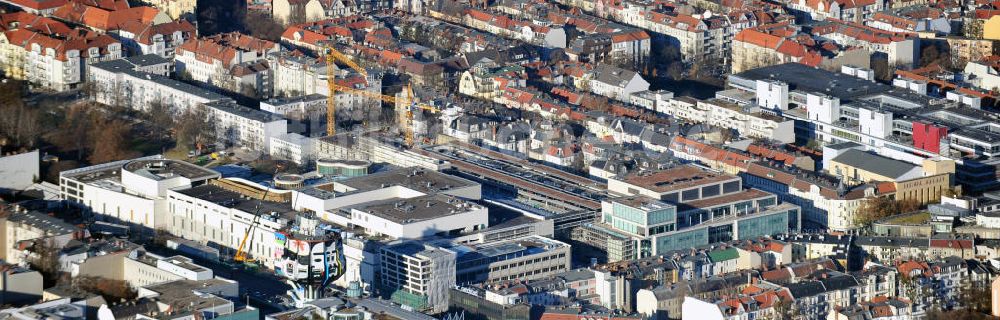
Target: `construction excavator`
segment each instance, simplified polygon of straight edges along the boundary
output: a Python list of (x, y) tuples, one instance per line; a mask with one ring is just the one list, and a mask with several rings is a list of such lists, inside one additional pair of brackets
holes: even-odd
[(404, 89), (404, 96), (399, 98), (336, 84), (335, 79), (336, 68), (335, 64), (339, 62), (347, 66), (366, 78), (368, 77), (367, 71), (342, 53), (331, 46), (325, 46), (327, 81), (329, 94), (327, 98), (327, 135), (332, 136), (336, 134), (336, 92), (345, 92), (378, 100), (393, 104), (397, 107), (405, 107), (405, 122), (403, 126), (406, 146), (414, 146), (413, 117), (414, 109), (425, 110), (435, 113), (441, 112), (439, 108), (429, 105), (416, 102), (412, 89), (408, 84)]

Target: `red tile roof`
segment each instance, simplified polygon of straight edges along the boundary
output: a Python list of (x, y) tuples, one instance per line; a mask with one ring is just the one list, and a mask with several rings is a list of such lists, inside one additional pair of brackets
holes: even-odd
[(44, 10), (56, 8), (66, 4), (66, 0), (7, 0), (16, 5), (37, 10)]

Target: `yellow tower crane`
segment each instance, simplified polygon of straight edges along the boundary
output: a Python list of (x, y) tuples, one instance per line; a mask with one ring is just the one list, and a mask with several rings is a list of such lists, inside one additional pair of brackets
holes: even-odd
[(355, 63), (345, 55), (331, 46), (326, 46), (326, 72), (328, 88), (327, 107), (327, 136), (334, 136), (336, 133), (336, 94), (337, 88), (345, 88), (335, 84), (335, 63), (338, 61), (346, 65), (360, 74), (367, 78), (368, 75), (366, 70)]
[(397, 106), (401, 103), (406, 108), (405, 117), (405, 123), (403, 126), (406, 146), (412, 146), (414, 143), (413, 123), (413, 112), (414, 108), (422, 110), (426, 110), (435, 113), (440, 112), (439, 108), (429, 105), (416, 102), (411, 88), (408, 84), (404, 90), (406, 96), (399, 98), (336, 84), (334, 74), (334, 63), (338, 61), (346, 65), (367, 78), (368, 75), (366, 71), (343, 54), (332, 47), (327, 47), (327, 53), (326, 57), (327, 65), (327, 80), (328, 90), (330, 94), (327, 99), (327, 133), (329, 137), (336, 133), (335, 126), (335, 92), (347, 92), (358, 95), (380, 100), (385, 102), (392, 103)]

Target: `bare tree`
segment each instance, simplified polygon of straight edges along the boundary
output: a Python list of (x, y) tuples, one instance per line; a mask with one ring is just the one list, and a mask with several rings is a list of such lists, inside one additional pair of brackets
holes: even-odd
[(180, 116), (175, 124), (176, 138), (177, 144), (183, 148), (188, 148), (192, 146), (200, 150), (204, 145), (215, 142), (217, 133), (215, 128), (209, 117), (208, 112), (203, 106), (189, 110)]
[(130, 142), (129, 135), (131, 127), (122, 120), (114, 119), (104, 119), (99, 117), (95, 117), (94, 124), (90, 127), (94, 132), (90, 134), (94, 138), (93, 145), (93, 151), (87, 160), (94, 164), (103, 163), (132, 158), (138, 155), (136, 152), (129, 150)]
[(244, 26), (247, 33), (252, 36), (258, 38), (276, 42), (280, 41), (281, 36), (285, 29), (281, 24), (274, 20), (272, 16), (259, 12), (249, 12), (246, 17), (245, 24)]
[(24, 103), (22, 90), (23, 82), (17, 81), (8, 81), (0, 85), (0, 114), (4, 115), (0, 117), (0, 137), (4, 137), (8, 139), (8, 144), (16, 147), (33, 148), (42, 132), (41, 128), (39, 111), (35, 108)]
[(130, 300), (136, 298), (137, 292), (129, 286), (127, 282), (123, 280), (109, 279), (101, 277), (81, 276), (74, 279), (72, 285), (83, 290), (100, 294), (108, 301), (121, 301)]
[(150, 129), (151, 133), (159, 139), (168, 135), (171, 130), (175, 127), (174, 113), (170, 106), (158, 101), (154, 101), (147, 109), (140, 113), (140, 117)]
[(675, 62), (670, 63), (667, 70), (667, 74), (676, 81), (682, 80), (684, 76), (684, 68), (683, 63), (678, 61), (673, 61)]
[(68, 107), (65, 113), (65, 117), (56, 130), (52, 133), (51, 142), (64, 152), (75, 151), (77, 154), (77, 159), (84, 159), (89, 147), (92, 122), (93, 116), (89, 108), (85, 104), (77, 103)]
[(32, 268), (43, 274), (45, 279), (57, 279), (61, 277), (61, 270), (59, 262), (60, 248), (57, 247), (52, 239), (43, 237), (36, 240), (31, 248), (31, 255), (28, 261)]
[(914, 200), (897, 200), (886, 197), (876, 197), (867, 200), (857, 209), (853, 221), (856, 226), (866, 226), (876, 221), (892, 216), (915, 211), (920, 208), (920, 203)]

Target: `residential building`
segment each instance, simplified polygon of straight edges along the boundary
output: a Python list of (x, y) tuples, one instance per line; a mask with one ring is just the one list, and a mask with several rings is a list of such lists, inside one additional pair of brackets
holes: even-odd
[(835, 19), (828, 19), (811, 26), (811, 33), (822, 39), (834, 40), (839, 45), (861, 47), (872, 53), (881, 53), (885, 55), (890, 66), (910, 67), (918, 62), (919, 39), (912, 33), (908, 31), (899, 32), (887, 31), (867, 26), (854, 22), (848, 22)]
[(297, 133), (285, 133), (287, 134), (271, 137), (270, 140), (270, 146), (268, 152), (272, 157), (288, 160), (299, 165), (309, 165), (315, 161), (314, 143), (316, 139), (304, 136)]
[(732, 57), (731, 69), (734, 74), (747, 70), (790, 62), (794, 62), (806, 65), (810, 67), (839, 68), (844, 65), (850, 65), (867, 67), (870, 63), (870, 52), (860, 48), (852, 48), (828, 42), (822, 44), (808, 34), (801, 32), (800, 27), (786, 21), (745, 29), (734, 35), (731, 53)]
[(795, 138), (794, 129), (794, 121), (790, 120), (765, 112), (758, 106), (749, 105), (741, 106), (728, 101), (716, 98), (705, 100), (696, 100), (685, 97), (677, 102), (667, 102), (668, 107), (663, 108), (666, 113), (692, 122), (705, 123), (711, 125), (734, 130), (743, 137), (769, 140), (782, 143), (793, 143)]
[[(72, 30), (58, 22), (42, 19), (38, 25), (28, 24), (5, 31), (0, 38), (0, 61), (4, 66), (5, 74), (15, 79), (26, 80), (37, 86), (61, 91), (77, 88), (86, 80), (88, 66), (93, 63), (121, 58), (123, 54), (122, 43), (107, 35), (83, 29)], [(21, 21), (26, 18), (36, 19), (24, 13), (16, 13)]]
[(9, 264), (17, 264), (26, 263), (32, 254), (32, 246), (36, 244), (50, 246), (54, 248), (62, 248), (72, 240), (82, 238), (85, 232), (78, 227), (70, 224), (60, 219), (41, 212), (28, 210), (22, 207), (15, 206), (6, 208), (9, 212), (6, 217), (0, 218), (0, 227), (3, 232), (0, 236), (0, 259)]
[[(173, 59), (177, 48), (182, 44), (196, 37), (197, 32), (195, 26), (186, 20), (177, 20), (166, 23), (154, 24), (133, 23), (124, 25), (112, 33), (122, 44), (129, 55), (155, 54), (167, 59)], [(185, 0), (176, 0), (180, 2)]]
[(829, 315), (831, 310), (853, 306), (859, 302), (859, 293), (861, 289), (861, 284), (857, 279), (850, 275), (833, 270), (822, 269), (814, 272), (805, 277), (785, 286), (794, 300), (794, 305), (804, 316), (814, 318)]
[(1, 2), (10, 5), (15, 6), (28, 13), (38, 15), (50, 15), (58, 8), (66, 4), (67, 1), (61, 0), (4, 0)]
[(653, 11), (646, 11), (636, 25), (660, 34), (664, 35), (670, 44), (678, 47), (683, 60), (688, 62), (701, 61), (716, 61), (723, 65), (728, 64), (730, 48), (733, 37), (727, 21), (721, 16), (676, 14), (666, 14)]
[(857, 1), (839, 0), (823, 0), (825, 1), (805, 2), (786, 1), (790, 9), (809, 19), (816, 20), (823, 20), (829, 18), (837, 19), (847, 21), (860, 22), (869, 19), (877, 12), (883, 10), (885, 5), (882, 1), (872, 0)]
[(230, 100), (208, 103), (204, 105), (216, 131), (217, 144), (226, 147), (239, 146), (253, 151), (267, 153), (269, 149), (271, 138), (282, 136), (288, 133), (286, 119), (271, 113), (242, 106)]
[[(162, 104), (166, 106), (176, 114), (182, 114), (189, 111), (196, 111), (204, 104), (217, 101), (228, 100), (226, 96), (167, 77), (169, 65), (146, 63), (157, 59), (150, 59), (141, 61), (131, 58), (121, 59), (97, 63), (90, 67), (89, 81), (93, 83), (94, 89), (94, 101), (112, 106), (125, 106), (143, 110), (154, 104)], [(150, 57), (148, 54), (140, 57)]]
[(171, 19), (176, 20), (180, 19), (189, 20), (193, 19), (196, 13), (197, 1), (193, 0), (149, 0), (144, 2), (154, 7), (159, 9)]
[(937, 8), (925, 6), (915, 5), (889, 9), (885, 11), (875, 13), (872, 18), (864, 21), (865, 24), (871, 27), (893, 32), (909, 32), (927, 34), (944, 35), (951, 34), (952, 28), (944, 10)]
[(270, 97), (272, 84), (265, 59), (267, 55), (279, 51), (279, 44), (234, 32), (202, 38), (192, 39), (180, 45), (176, 50), (175, 61), (177, 74), (208, 85), (243, 94), (250, 92), (265, 98)]
[(788, 303), (793, 300), (789, 289), (766, 283), (749, 285), (743, 292), (732, 297), (723, 297), (706, 301), (695, 297), (683, 297), (682, 314), (686, 318), (693, 314), (702, 319), (748, 319), (778, 317), (781, 311), (776, 308), (780, 303)]
[(980, 60), (970, 61), (966, 64), (964, 71), (968, 78), (968, 82), (979, 88), (985, 89), (987, 90), (1000, 89), (1000, 65), (1000, 56), (988, 56)]
[[(283, 25), (311, 22), (321, 20), (327, 16), (322, 2), (318, 0), (271, 0), (271, 14), (275, 20)], [(326, 3), (333, 3), (334, 1)]]
[(632, 94), (649, 90), (649, 83), (645, 80), (636, 72), (620, 68), (607, 64), (601, 64), (594, 69), (590, 82), (590, 89), (593, 93), (622, 101), (629, 101)]

